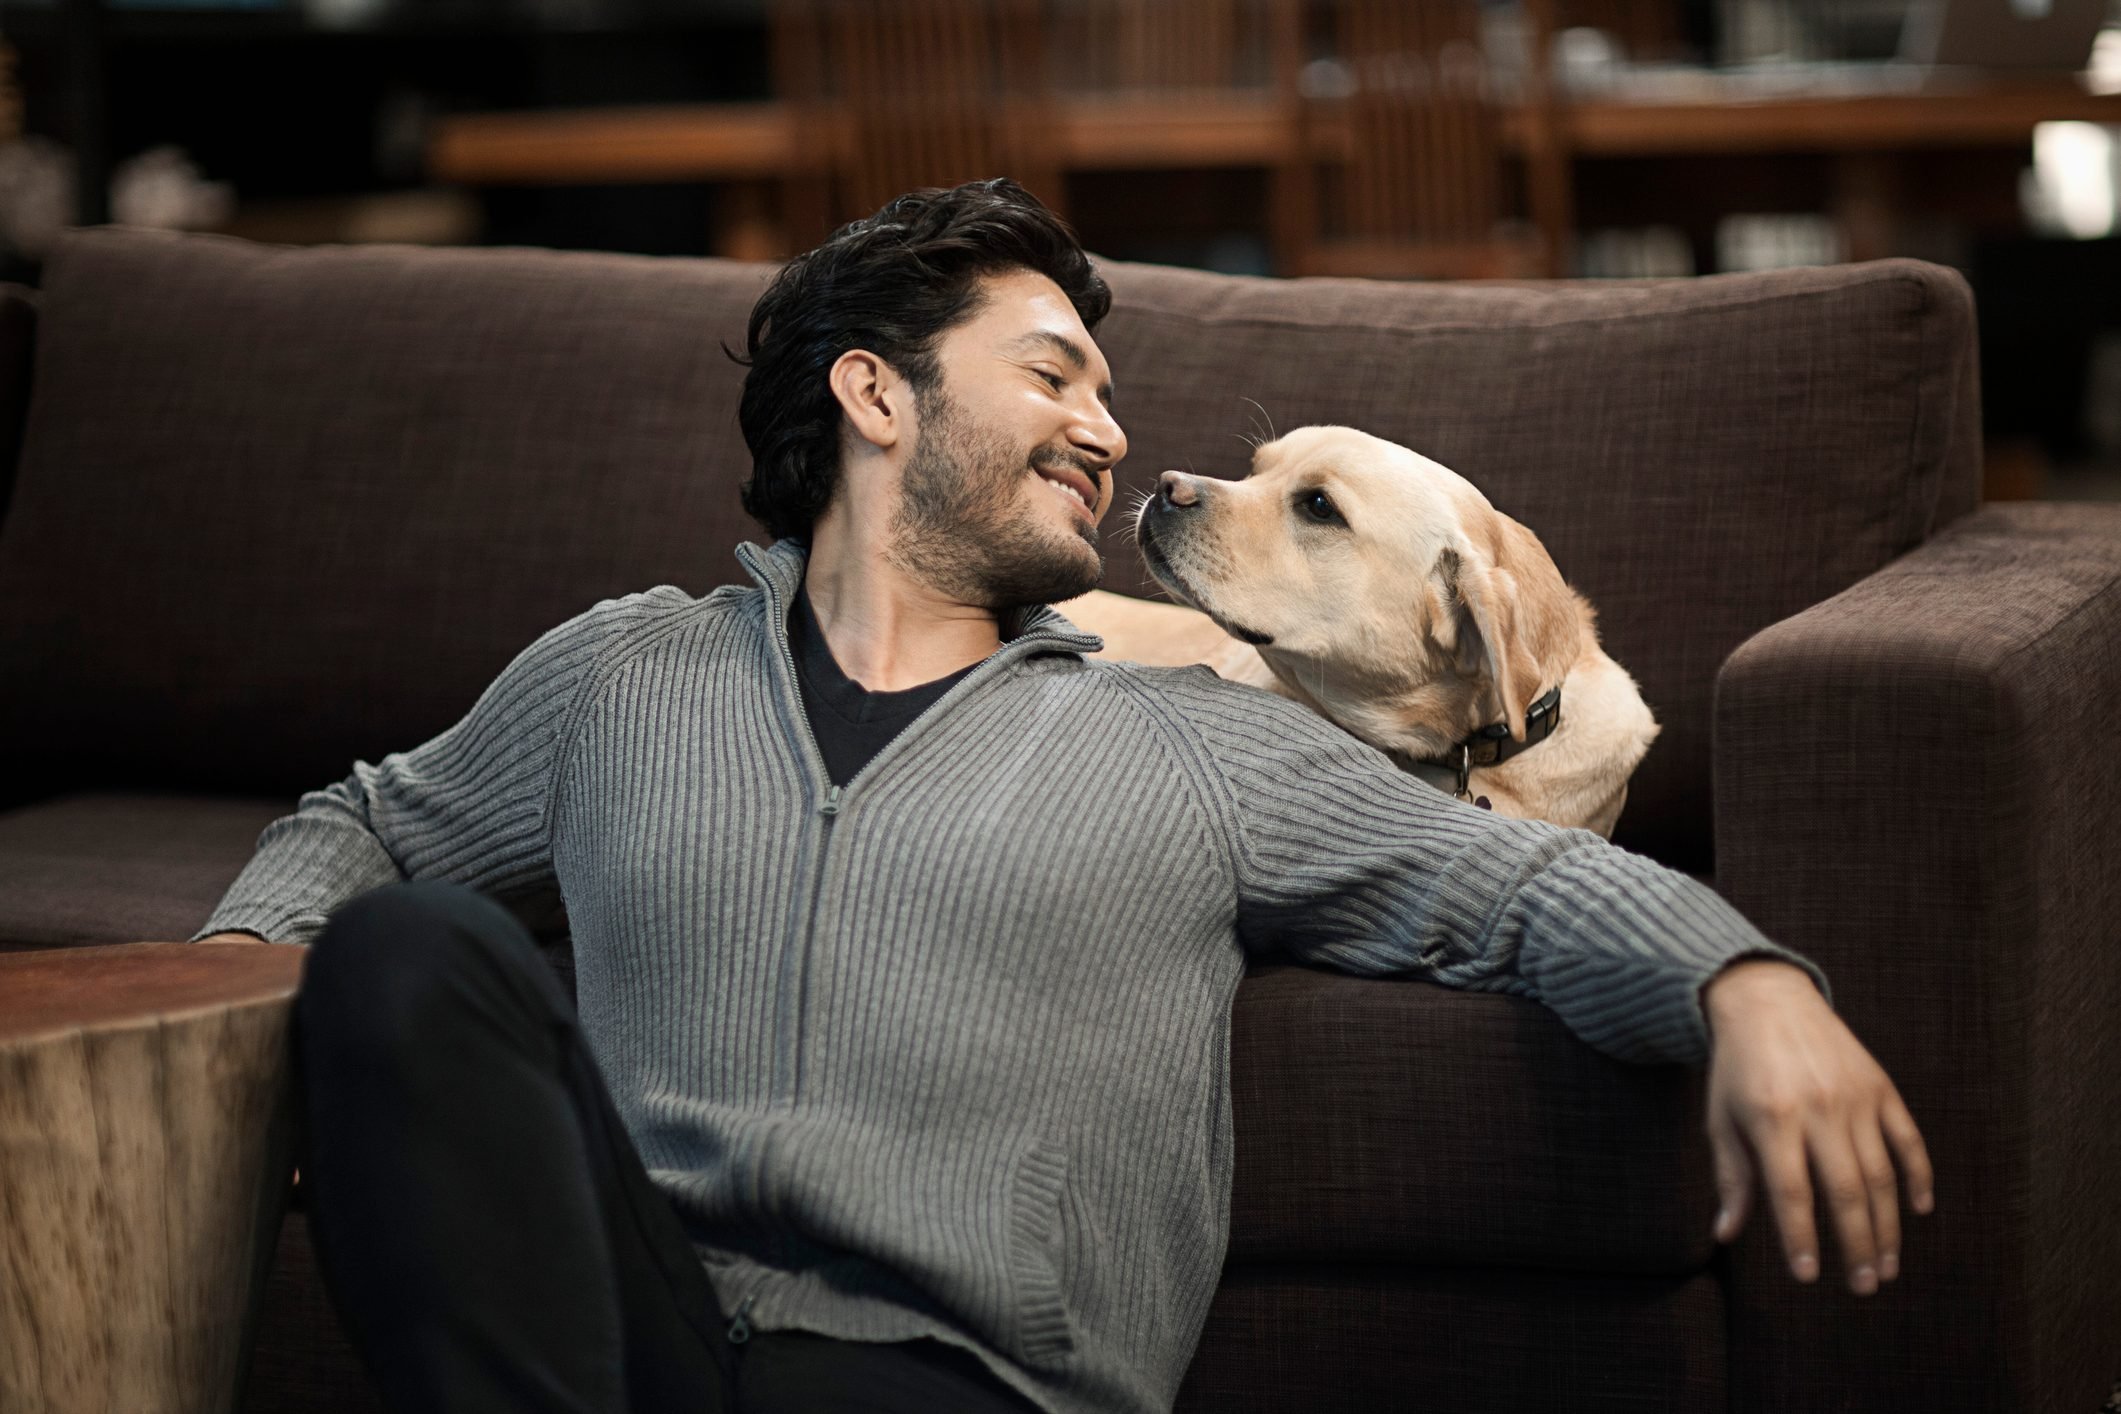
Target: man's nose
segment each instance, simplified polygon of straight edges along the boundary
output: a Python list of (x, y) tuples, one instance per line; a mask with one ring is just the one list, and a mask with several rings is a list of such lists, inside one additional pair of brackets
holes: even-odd
[(1125, 434), (1110, 412), (1100, 408), (1101, 415), (1093, 418), (1080, 418), (1071, 431), (1071, 440), (1078, 448), (1095, 456), (1105, 469), (1114, 466), (1125, 457), (1128, 444)]
[(1165, 508), (1182, 508), (1194, 506), (1199, 500), (1197, 489), (1185, 474), (1172, 470), (1166, 470), (1160, 474), (1158, 485), (1158, 498)]

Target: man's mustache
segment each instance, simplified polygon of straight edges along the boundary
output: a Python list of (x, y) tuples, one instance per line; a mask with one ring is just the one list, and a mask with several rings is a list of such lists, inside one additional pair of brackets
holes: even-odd
[(1037, 469), (1053, 469), (1057, 467), (1064, 467), (1082, 472), (1101, 490), (1106, 469), (1095, 461), (1080, 454), (1065, 452), (1049, 451), (1033, 456), (1030, 464)]

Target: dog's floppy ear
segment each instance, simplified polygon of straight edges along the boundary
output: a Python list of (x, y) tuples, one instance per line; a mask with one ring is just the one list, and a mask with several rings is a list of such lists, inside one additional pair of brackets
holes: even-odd
[(1509, 569), (1490, 563), (1470, 541), (1440, 551), (1435, 572), (1443, 587), (1448, 639), (1444, 645), (1454, 651), (1460, 672), (1466, 676), (1483, 675), (1490, 681), (1512, 738), (1522, 740), (1526, 734), (1525, 713), (1544, 688), (1531, 634), (1525, 632), (1523, 587)]

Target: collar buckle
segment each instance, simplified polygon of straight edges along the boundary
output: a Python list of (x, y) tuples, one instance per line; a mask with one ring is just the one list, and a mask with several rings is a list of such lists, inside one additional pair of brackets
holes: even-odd
[(1470, 770), (1475, 766), (1497, 765), (1538, 744), (1557, 730), (1561, 720), (1561, 686), (1557, 684), (1531, 705), (1526, 714), (1526, 736), (1522, 743), (1510, 739), (1507, 725), (1501, 722), (1491, 723), (1476, 730), (1437, 757), (1425, 758), (1421, 764), (1436, 766), (1455, 773), (1456, 787), (1452, 794), (1462, 799), (1473, 800), (1469, 787)]

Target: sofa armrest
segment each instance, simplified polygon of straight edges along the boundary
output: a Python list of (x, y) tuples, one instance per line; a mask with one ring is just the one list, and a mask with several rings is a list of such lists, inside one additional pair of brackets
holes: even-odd
[[(1832, 1222), (1821, 1212), (1824, 1279), (1808, 1289), (1789, 1280), (1769, 1223), (1752, 1225), (1734, 1253), (1732, 1408), (2096, 1408), (2111, 1386), (2112, 1334), (2121, 1324), (2121, 1206), (2112, 1202), (2121, 1149), (2114, 1099), (2121, 1087), (2121, 723), (2121, 504), (1986, 505), (1841, 594), (1754, 636), (1726, 661), (1716, 684), (1713, 743), (1717, 888), (1771, 937), (1816, 959), (1832, 979), (1838, 1012), (1887, 1070), (1920, 1126), (1936, 1172), (1936, 1214), (1904, 1217), (1903, 1276), (1868, 1304), (1849, 1296)], [(1876, 1360), (1885, 1350), (1923, 1351), (1923, 1360)]]

